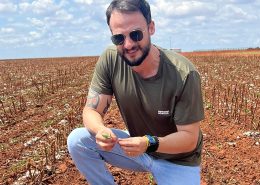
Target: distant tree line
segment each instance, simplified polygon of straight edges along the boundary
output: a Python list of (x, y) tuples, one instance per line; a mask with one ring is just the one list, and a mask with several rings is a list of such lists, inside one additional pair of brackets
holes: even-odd
[(194, 52), (203, 52), (208, 51), (206, 52), (211, 51), (235, 51), (250, 50), (260, 50), (260, 47), (254, 47), (256, 48), (250, 47), (248, 48), (228, 48), (216, 49), (212, 49), (198, 50), (194, 50)]

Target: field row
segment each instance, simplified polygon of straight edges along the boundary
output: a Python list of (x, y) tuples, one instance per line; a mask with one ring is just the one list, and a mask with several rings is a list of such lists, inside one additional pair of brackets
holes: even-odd
[[(47, 181), (57, 173), (57, 161), (66, 156), (66, 138), (69, 132), (74, 128), (82, 125), (81, 120), (82, 120), (81, 113), (86, 100), (86, 93), (94, 68), (97, 57), (82, 57), (80, 58), (44, 59), (37, 59), (23, 60), (0, 62), (0, 127), (2, 131), (0, 138), (0, 159), (2, 182), (6, 184), (11, 184), (15, 182), (19, 182), (19, 184), (39, 184)], [(259, 106), (260, 86), (260, 55), (197, 55), (190, 53), (185, 54), (197, 67), (201, 75), (205, 111), (210, 115), (209, 124), (213, 123), (215, 119), (220, 117), (244, 128), (255, 130), (259, 130), (260, 126), (260, 110)], [(108, 119), (108, 125), (112, 122), (119, 122), (118, 117)], [(115, 110), (115, 102), (111, 108)]]

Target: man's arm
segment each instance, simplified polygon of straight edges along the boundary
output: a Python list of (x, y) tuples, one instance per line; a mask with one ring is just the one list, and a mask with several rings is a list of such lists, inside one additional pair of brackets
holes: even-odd
[(175, 133), (170, 134), (164, 137), (159, 137), (159, 147), (157, 151), (157, 152), (164, 153), (173, 154), (189, 152), (193, 151), (196, 147), (198, 141), (199, 135), (200, 126), (198, 125), (201, 123), (197, 122), (195, 123), (190, 124), (186, 125), (177, 125), (177, 130), (179, 130)]
[(95, 91), (91, 89), (89, 89), (89, 91), (86, 104), (83, 110), (83, 123), (86, 128), (95, 134), (102, 128), (104, 127), (103, 122), (103, 117), (107, 111), (110, 105), (112, 100), (112, 96), (110, 95), (100, 94)]
[(96, 141), (99, 146), (105, 150), (111, 150), (117, 140), (117, 138), (114, 134), (109, 128), (105, 127), (103, 122), (103, 118), (107, 111), (112, 101), (112, 95), (107, 95), (98, 93), (92, 89), (90, 89), (88, 95), (86, 104), (83, 110), (83, 123), (86, 128), (96, 136)]
[[(178, 132), (173, 133), (168, 135), (164, 137), (159, 137), (159, 147), (156, 152), (171, 154), (174, 154), (190, 152), (194, 150), (197, 144), (199, 135), (199, 122), (195, 123), (193, 123), (188, 125), (178, 126), (177, 125)], [(147, 139), (144, 137), (129, 137), (131, 138), (123, 139), (119, 139), (119, 143), (124, 151), (130, 155), (132, 156), (136, 156), (140, 155), (146, 151), (147, 147), (146, 143)]]

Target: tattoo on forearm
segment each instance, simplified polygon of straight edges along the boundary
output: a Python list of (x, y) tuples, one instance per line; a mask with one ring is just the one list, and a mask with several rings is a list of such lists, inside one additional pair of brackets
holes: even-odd
[(107, 99), (107, 104), (103, 111), (104, 114), (107, 112), (110, 105), (108, 100)]
[(97, 109), (100, 99), (99, 98), (99, 94), (93, 90), (91, 89), (90, 89), (88, 94), (87, 101), (87, 106), (92, 108)]

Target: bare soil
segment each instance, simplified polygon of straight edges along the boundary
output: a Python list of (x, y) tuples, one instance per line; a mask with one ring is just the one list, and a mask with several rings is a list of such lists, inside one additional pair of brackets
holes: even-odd
[[(38, 137), (43, 140), (47, 137), (43, 130), (49, 127), (55, 127), (60, 120), (65, 119), (73, 123), (73, 128), (82, 126), (81, 119), (81, 113), (84, 105), (86, 90), (89, 82), (82, 81), (74, 83), (73, 88), (65, 87), (52, 94), (50, 94), (43, 99), (40, 104), (27, 108), (27, 110), (16, 114), (16, 121), (11, 124), (7, 124), (1, 123), (0, 148), (0, 173), (1, 179), (0, 184), (5, 185), (14, 184), (27, 171), (28, 157), (33, 156), (36, 161), (35, 153), (39, 150), (38, 145), (33, 145), (26, 148), (24, 144), (29, 138)], [(204, 137), (204, 146), (202, 156), (201, 172), (202, 178), (202, 184), (215, 185), (225, 184), (244, 185), (260, 185), (260, 149), (259, 144), (260, 140), (260, 136), (258, 131), (252, 129), (250, 123), (237, 124), (233, 119), (225, 119), (218, 115), (211, 116), (211, 111), (206, 109), (206, 118), (201, 123), (201, 127)], [(52, 163), (52, 171), (45, 172), (42, 180), (42, 184), (64, 185), (84, 185), (88, 184), (84, 178), (75, 167), (65, 147), (65, 152), (62, 158), (58, 159)], [(150, 178), (150, 174), (146, 173), (140, 173), (124, 170), (108, 165), (108, 167), (113, 175), (117, 184), (128, 185), (155, 184)], [(105, 122), (108, 127), (125, 128), (123, 122), (116, 105), (113, 104), (105, 118)], [(68, 112), (63, 112), (67, 104), (74, 109), (72, 117), (68, 116)], [(88, 70), (88, 78), (83, 77), (88, 80), (94, 70)], [(93, 69), (95, 63), (90, 63), (88, 67)], [(35, 184), (30, 181), (24, 184)], [(40, 158), (44, 156), (36, 156)]]
[[(204, 134), (204, 147), (202, 157), (202, 184), (226, 184), (259, 185), (260, 181), (259, 158), (260, 154), (259, 145), (255, 145), (259, 140), (259, 136), (246, 136), (242, 134), (249, 130), (240, 127), (242, 126), (234, 124), (220, 118), (215, 120), (211, 124), (209, 121), (209, 115), (207, 114), (206, 119), (201, 124), (202, 130)], [(8, 150), (1, 152), (1, 174), (4, 175), (4, 170), (8, 167), (8, 163), (16, 159), (19, 159), (23, 154), (25, 149), (21, 141), (25, 141), (28, 136), (27, 134), (25, 139), (23, 135), (37, 129), (41, 122), (51, 117), (50, 113), (44, 109), (35, 113), (26, 123), (22, 122), (16, 124), (16, 129), (6, 128), (1, 137), (1, 140), (6, 142), (11, 138), (15, 138), (20, 137), (20, 142), (15, 144)], [(44, 182), (44, 184), (67, 185), (84, 185), (88, 184), (76, 168), (67, 152), (65, 156), (62, 160), (57, 161), (55, 165), (56, 173), (50, 175)], [(154, 184), (154, 182), (150, 180), (150, 175), (147, 173), (138, 173), (120, 169), (115, 167), (109, 166), (109, 168), (118, 184), (127, 185)], [(122, 120), (117, 108), (110, 110), (106, 117), (106, 123), (109, 127), (124, 128)], [(19, 174), (9, 174), (9, 178), (4, 184), (11, 184), (18, 178)], [(36, 133), (32, 132), (33, 136), (40, 136)]]

